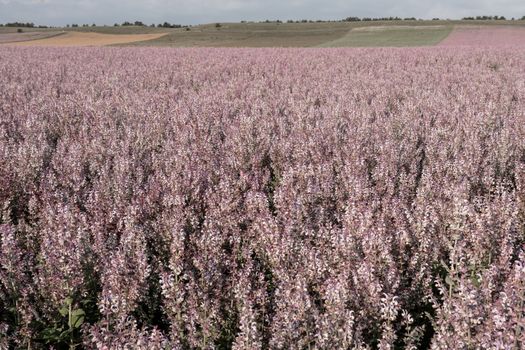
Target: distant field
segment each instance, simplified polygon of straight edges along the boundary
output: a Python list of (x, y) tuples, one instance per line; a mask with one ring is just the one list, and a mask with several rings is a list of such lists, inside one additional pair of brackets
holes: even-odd
[[(387, 46), (422, 46), (435, 45), (447, 37), (454, 28), (458, 26), (472, 25), (473, 21), (446, 21), (387, 21), (353, 22), (297, 23), (234, 23), (222, 24), (219, 28), (213, 24), (197, 26), (188, 31), (182, 30), (174, 30), (167, 35), (154, 40), (133, 43), (134, 46), (208, 47), (358, 47)], [(525, 26), (525, 21), (476, 21), (475, 24), (481, 26), (507, 25), (516, 26)]]
[(392, 26), (370, 27), (355, 28), (350, 31), (344, 36), (333, 41), (328, 42), (321, 45), (323, 47), (396, 47), (419, 46), (428, 46), (435, 45), (447, 37), (454, 27), (448, 25), (439, 25), (437, 26)]
[[(67, 43), (75, 46), (90, 45), (150, 46), (185, 47), (388, 47), (429, 46), (438, 44), (448, 37), (451, 32), (455, 32), (465, 27), (492, 28), (497, 26), (511, 28), (525, 28), (525, 21), (457, 21), (438, 20), (434, 21), (373, 21), (351, 22), (281, 23), (228, 23), (197, 25), (187, 30), (183, 28), (155, 28), (144, 26), (106, 26), (40, 29), (36, 28), (23, 28), (24, 33), (16, 34), (17, 28), (0, 27), (0, 34), (21, 35), (16, 41), (23, 41), (32, 36), (28, 33), (55, 33), (63, 30), (71, 33), (67, 40), (83, 38), (79, 43)], [(47, 45), (51, 42), (45, 38), (46, 41), (32, 41), (30, 44)], [(90, 43), (87, 37), (77, 36), (73, 33), (93, 36), (94, 43)], [(103, 39), (95, 34), (114, 36)], [(483, 40), (483, 34), (479, 33), (479, 40)], [(136, 35), (150, 35), (142, 38)], [(62, 47), (64, 38), (59, 42)]]
[(69, 46), (104, 46), (128, 43), (135, 41), (141, 41), (145, 40), (156, 39), (160, 36), (164, 35), (163, 33), (151, 34), (110, 34), (92, 33), (68, 32), (59, 36), (48, 37), (44, 39), (38, 40), (24, 41), (7, 43), (11, 45), (24, 46), (56, 46), (60, 47)]
[(106, 34), (153, 34), (166, 33), (174, 31), (176, 29), (168, 28), (160, 28), (144, 26), (120, 26), (116, 27), (112, 26), (98, 26), (94, 27), (85, 27), (65, 28), (69, 31), (80, 32), (92, 32)]
[(62, 31), (68, 28), (32, 28), (4, 27), (0, 27), (0, 34), (17, 33), (19, 28), (20, 29), (25, 33), (30, 32), (45, 32)]
[(0, 34), (9, 33), (17, 33), (18, 29), (22, 29), (23, 33), (30, 32), (66, 31), (79, 32), (91, 32), (107, 34), (141, 34), (162, 33), (166, 33), (175, 30), (170, 28), (155, 28), (144, 26), (120, 26), (116, 27), (112, 26), (91, 26), (89, 27), (65, 27), (43, 28), (29, 28), (25, 27), (21, 28), (15, 27), (0, 27)]
[(506, 26), (498, 27), (476, 26), (464, 26), (460, 27), (457, 27), (447, 38), (439, 44), (443, 46), (499, 46), (525, 46), (525, 27), (512, 27)]
[(4, 33), (0, 32), (0, 44), (19, 42), (28, 41), (39, 40), (48, 38), (53, 37), (64, 34), (64, 32), (50, 31), (44, 32), (37, 32), (15, 33)]
[(345, 35), (351, 28), (348, 23), (334, 22), (336, 23), (308, 23), (290, 24), (286, 23), (280, 24), (273, 23), (223, 24), (219, 28), (213, 24), (194, 27), (189, 31), (182, 29), (176, 30), (161, 38), (145, 42), (136, 43), (133, 45), (154, 46), (193, 47), (306, 47), (318, 46), (323, 43), (334, 40)]

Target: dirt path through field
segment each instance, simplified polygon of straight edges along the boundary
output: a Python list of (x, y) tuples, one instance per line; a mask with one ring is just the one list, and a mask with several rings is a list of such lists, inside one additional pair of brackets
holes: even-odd
[(57, 46), (61, 47), (70, 46), (104, 46), (117, 44), (121, 44), (156, 39), (166, 34), (167, 33), (149, 34), (105, 34), (89, 32), (68, 32), (59, 36), (37, 40), (25, 41), (23, 42), (9, 43), (9, 45), (22, 46)]

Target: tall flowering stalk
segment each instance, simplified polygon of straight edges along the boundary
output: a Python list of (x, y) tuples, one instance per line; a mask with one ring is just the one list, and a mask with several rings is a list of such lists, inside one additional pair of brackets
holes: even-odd
[(380, 349), (519, 348), (525, 341), (525, 79), (525, 52), (520, 37), (509, 34), (496, 50), (479, 43), (467, 50), (460, 45), (471, 35), (478, 42), (496, 37), (477, 32), (455, 32), (441, 47), (400, 49), (273, 49), (0, 48), (0, 347), (130, 349)]

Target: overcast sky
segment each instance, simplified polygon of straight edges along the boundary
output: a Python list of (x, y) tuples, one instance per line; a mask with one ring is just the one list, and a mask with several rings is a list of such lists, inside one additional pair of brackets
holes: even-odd
[(431, 18), (435, 17), (457, 19), (465, 16), (488, 15), (502, 15), (508, 18), (525, 16), (525, 0), (345, 0), (140, 0), (0, 0), (0, 23), (19, 21), (50, 25), (62, 25), (70, 23), (87, 24), (111, 24), (118, 22), (140, 20), (147, 24), (165, 22), (184, 24), (192, 24), (248, 20), (301, 19), (341, 19), (349, 16), (372, 17), (398, 16), (403, 17)]

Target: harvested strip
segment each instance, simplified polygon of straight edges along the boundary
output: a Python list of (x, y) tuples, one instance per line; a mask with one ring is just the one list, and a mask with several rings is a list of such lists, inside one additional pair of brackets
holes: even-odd
[(122, 44), (140, 41), (156, 39), (165, 35), (165, 33), (151, 34), (105, 34), (89, 32), (85, 33), (81, 32), (67, 32), (66, 34), (50, 38), (46, 38), (41, 40), (37, 40), (27, 41), (10, 44), (10, 45), (25, 46), (57, 46), (61, 47), (72, 46), (104, 46), (118, 44)]

